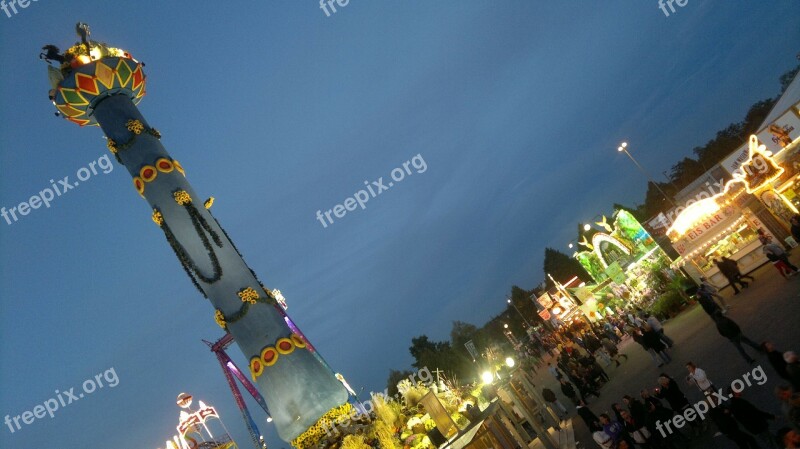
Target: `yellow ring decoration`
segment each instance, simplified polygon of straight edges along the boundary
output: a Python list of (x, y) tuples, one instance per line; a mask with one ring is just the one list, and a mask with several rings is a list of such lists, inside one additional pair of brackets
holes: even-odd
[[(144, 165), (140, 170), (140, 177), (146, 182), (151, 182), (156, 179), (157, 175), (158, 175), (158, 171), (154, 166), (148, 165)], [(149, 170), (152, 174), (150, 177), (146, 176), (146, 172)]]
[(174, 160), (172, 161), (174, 165), (176, 170), (182, 174), (184, 176), (185, 176), (185, 172), (183, 167), (182, 166), (177, 160)]
[[(287, 355), (293, 352), (295, 348), (293, 341), (289, 338), (281, 338), (276, 341), (275, 349), (282, 355)], [(281, 349), (281, 343), (288, 343), (289, 347), (288, 349)]]
[(143, 196), (144, 190), (145, 187), (144, 182), (139, 176), (133, 178), (134, 187), (135, 187), (138, 193), (142, 196)]
[[(163, 173), (169, 173), (173, 171), (175, 167), (172, 161), (166, 158), (160, 158), (156, 161), (155, 165), (158, 170)], [(162, 165), (165, 166), (166, 167), (162, 167)]]
[[(260, 359), (264, 366), (268, 367), (274, 365), (277, 361), (279, 357), (279, 352), (276, 348), (271, 346), (268, 346), (261, 350), (261, 355)], [(267, 361), (265, 357), (270, 349), (273, 351), (275, 355), (271, 360)]]
[(264, 370), (264, 364), (262, 360), (258, 357), (253, 357), (250, 361), (250, 370), (254, 380), (262, 374)]
[(301, 349), (306, 347), (306, 344), (304, 340), (297, 334), (292, 334), (290, 337), (292, 341), (297, 348), (301, 348)]

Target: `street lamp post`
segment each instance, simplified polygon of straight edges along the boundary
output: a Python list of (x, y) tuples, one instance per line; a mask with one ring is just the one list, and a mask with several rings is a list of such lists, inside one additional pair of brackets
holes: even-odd
[(658, 190), (673, 206), (677, 206), (674, 202), (660, 187), (650, 176), (645, 170), (638, 162), (629, 152), (627, 149), (627, 142), (622, 142), (618, 148), (618, 152), (624, 152), (632, 161), (636, 166)]
[(520, 316), (528, 327), (532, 327), (531, 325), (525, 317), (510, 298), (507, 298), (507, 303), (511, 305), (516, 311)]

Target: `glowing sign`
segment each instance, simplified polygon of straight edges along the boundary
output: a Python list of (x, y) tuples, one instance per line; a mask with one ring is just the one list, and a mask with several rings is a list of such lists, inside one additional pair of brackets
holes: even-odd
[(730, 204), (737, 195), (733, 193), (733, 198), (724, 199), (724, 196), (729, 194), (734, 184), (744, 184), (747, 193), (754, 193), (777, 179), (784, 173), (785, 169), (778, 165), (767, 152), (765, 145), (759, 143), (757, 136), (751, 135), (749, 139), (747, 158), (740, 167), (732, 171), (733, 179), (727, 182), (721, 192), (711, 197), (699, 201), (685, 208), (676, 219), (667, 232), (669, 236), (673, 241), (687, 232), (695, 228), (695, 224), (704, 219), (715, 214)]
[(759, 145), (757, 136), (751, 135), (749, 142), (749, 158), (745, 161), (740, 169), (733, 173), (734, 179), (745, 182), (747, 193), (753, 193), (781, 176), (785, 170), (781, 167), (770, 157), (766, 153), (766, 145)]
[(181, 419), (177, 428), (179, 435), (183, 437), (197, 425), (204, 424), (207, 419), (212, 418), (219, 418), (219, 416), (214, 408), (205, 404), (201, 401), (199, 402), (200, 408), (197, 412), (190, 414), (181, 411)]
[(594, 247), (594, 251), (602, 263), (604, 268), (607, 268), (609, 264), (606, 260), (602, 252), (601, 245), (603, 243), (607, 243), (620, 249), (625, 255), (630, 255), (632, 251), (616, 238), (604, 233), (597, 233), (592, 238), (592, 244)]
[(702, 220), (719, 212), (721, 208), (717, 202), (715, 197), (703, 199), (690, 205), (677, 217), (672, 225), (667, 232), (670, 237), (683, 235), (689, 230), (694, 228), (695, 224)]

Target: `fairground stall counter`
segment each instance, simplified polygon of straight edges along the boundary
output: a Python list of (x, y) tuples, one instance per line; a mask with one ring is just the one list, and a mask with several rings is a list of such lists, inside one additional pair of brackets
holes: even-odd
[(742, 273), (748, 273), (768, 262), (763, 250), (758, 231), (777, 243), (786, 241), (789, 227), (788, 220), (796, 211), (796, 207), (777, 187), (787, 193), (796, 177), (795, 170), (790, 171), (785, 168), (787, 164), (791, 166), (797, 151), (795, 140), (793, 150), (789, 143), (778, 159), (756, 136), (751, 136), (745, 151), (738, 151), (720, 164), (733, 175), (722, 191), (715, 195), (692, 203), (683, 209), (666, 233), (681, 257), (674, 262), (673, 267), (682, 268), (697, 281), (704, 276), (719, 288), (729, 285), (715, 263), (724, 257), (736, 261)]

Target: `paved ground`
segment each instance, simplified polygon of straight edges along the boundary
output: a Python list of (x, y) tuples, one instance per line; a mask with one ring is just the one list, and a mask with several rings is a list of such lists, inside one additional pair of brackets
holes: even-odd
[[(692, 361), (704, 370), (719, 389), (761, 365), (769, 380), (764, 385), (747, 387), (742, 395), (763, 410), (780, 416), (780, 407), (773, 395), (774, 387), (785, 382), (777, 376), (765, 357), (746, 348), (757, 361), (753, 366), (748, 365), (730, 342), (719, 335), (709, 316), (698, 306), (693, 306), (665, 325), (666, 334), (676, 341), (671, 353), (674, 362), (656, 369), (649, 355), (638, 345), (627, 339), (621, 347), (623, 353), (629, 355), (629, 360), (618, 367), (611, 366), (606, 369), (612, 379), (601, 390), (601, 397), (591, 400), (589, 406), (597, 415), (609, 411), (612, 403), (617, 402), (624, 405), (622, 398), (626, 393), (638, 398), (640, 389), (657, 387), (657, 377), (662, 370), (678, 381), (691, 404), (701, 400), (702, 396), (696, 386), (685, 385), (685, 362)], [(749, 288), (734, 296), (728, 287), (722, 293), (731, 308), (727, 316), (738, 323), (746, 336), (756, 341), (771, 340), (782, 350), (800, 350), (800, 274), (785, 281), (769, 263), (750, 274), (756, 278)], [(691, 448), (734, 449), (735, 445), (724, 436), (713, 437), (716, 430), (710, 422), (709, 430), (693, 440)], [(579, 448), (596, 448), (589, 431), (577, 416), (574, 425)], [(561, 396), (557, 384), (548, 372), (540, 369), (536, 377), (538, 389), (547, 386)], [(795, 249), (792, 259), (794, 264), (800, 266), (800, 249)], [(782, 418), (770, 425), (773, 431), (787, 424)], [(562, 396), (560, 401), (566, 405), (571, 403)]]

